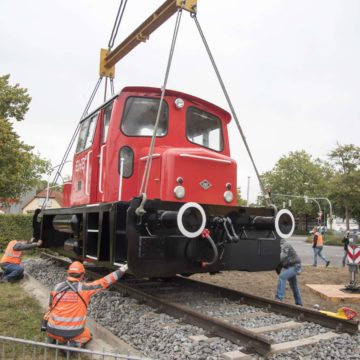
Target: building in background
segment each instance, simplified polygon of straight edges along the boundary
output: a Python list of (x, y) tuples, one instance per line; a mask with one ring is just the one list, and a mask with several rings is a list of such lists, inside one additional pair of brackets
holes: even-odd
[[(22, 207), (22, 213), (27, 214), (35, 213), (34, 212), (37, 208), (41, 208), (46, 200), (47, 196), (47, 191), (48, 190), (44, 189), (33, 197), (31, 200)], [(47, 202), (46, 208), (50, 209), (51, 208), (59, 208), (63, 207), (63, 193), (59, 191), (53, 190), (49, 192), (49, 198)]]
[(32, 199), (33, 199), (36, 194), (36, 188), (35, 188), (28, 191), (24, 194), (18, 199), (0, 199), (0, 214), (17, 214), (22, 213), (22, 210), (25, 205)]

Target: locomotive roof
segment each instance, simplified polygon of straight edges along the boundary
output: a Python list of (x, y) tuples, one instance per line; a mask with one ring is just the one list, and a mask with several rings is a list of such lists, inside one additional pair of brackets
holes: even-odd
[[(230, 113), (214, 104), (202, 99), (195, 96), (178, 91), (174, 90), (166, 89), (165, 91), (165, 95), (170, 96), (174, 96), (181, 97), (188, 100), (195, 104), (200, 104), (219, 113), (226, 123), (229, 123), (231, 119)], [(148, 93), (149, 95), (160, 96), (161, 94), (161, 88), (150, 87), (134, 86), (129, 86), (124, 88), (117, 94), (116, 94), (110, 98), (104, 103), (99, 106), (93, 110), (79, 121), (82, 122), (104, 107), (114, 99), (118, 97), (121, 93), (125, 92), (134, 93)]]
[[(195, 104), (200, 104), (208, 108), (220, 113), (223, 119), (228, 123), (229, 123), (231, 119), (231, 115), (225, 110), (221, 108), (214, 104), (202, 99), (179, 91), (167, 89), (165, 91), (165, 96), (175, 96), (183, 98), (188, 100)], [(141, 92), (151, 94), (158, 96), (161, 95), (161, 88), (150, 87), (134, 86), (129, 86), (122, 89), (120, 93), (125, 92)]]

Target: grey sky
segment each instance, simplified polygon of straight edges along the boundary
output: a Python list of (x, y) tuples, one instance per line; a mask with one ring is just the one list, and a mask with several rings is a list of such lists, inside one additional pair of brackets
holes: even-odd
[[(293, 151), (304, 149), (311, 154), (322, 158), (339, 143), (360, 144), (360, 114), (359, 96), (360, 90), (360, 0), (304, 0), (300, 1), (282, 0), (230, 0), (224, 1), (198, 0), (198, 18), (215, 58), (260, 172), (270, 170), (281, 156)], [(34, 146), (41, 155), (50, 159), (54, 165), (59, 163), (98, 77), (99, 48), (107, 46), (119, 2), (114, 0), (0, 0), (0, 74), (11, 73), (11, 81), (27, 88), (33, 99), (25, 121), (14, 126), (23, 141)], [(184, 12), (168, 87), (195, 95), (229, 110), (195, 26), (188, 13)], [(175, 16), (132, 53), (117, 65), (115, 84), (116, 92), (128, 85), (161, 86), (163, 80)], [(232, 154), (238, 163), (238, 183), (246, 197), (247, 177), (251, 176), (251, 200), (255, 199), (258, 189), (253, 170), (235, 125), (230, 125)], [(116, 44), (161, 4), (165, 0), (129, 0)], [(98, 97), (96, 106), (102, 101)]]

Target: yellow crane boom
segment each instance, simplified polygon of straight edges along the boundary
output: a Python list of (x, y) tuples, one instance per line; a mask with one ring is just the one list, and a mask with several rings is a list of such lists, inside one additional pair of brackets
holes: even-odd
[(192, 13), (196, 13), (197, 5), (197, 0), (167, 0), (123, 41), (113, 50), (109, 52), (105, 49), (101, 49), (100, 62), (100, 75), (112, 78), (115, 76), (115, 64), (119, 61), (135, 48), (139, 44), (148, 40), (151, 33), (153, 32), (165, 22), (174, 14), (175, 14), (180, 7)]

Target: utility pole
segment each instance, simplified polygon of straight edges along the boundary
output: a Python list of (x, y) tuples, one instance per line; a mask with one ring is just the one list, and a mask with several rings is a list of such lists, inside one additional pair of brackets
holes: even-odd
[(249, 207), (250, 202), (249, 198), (250, 190), (250, 176), (248, 176), (247, 191), (247, 207)]

